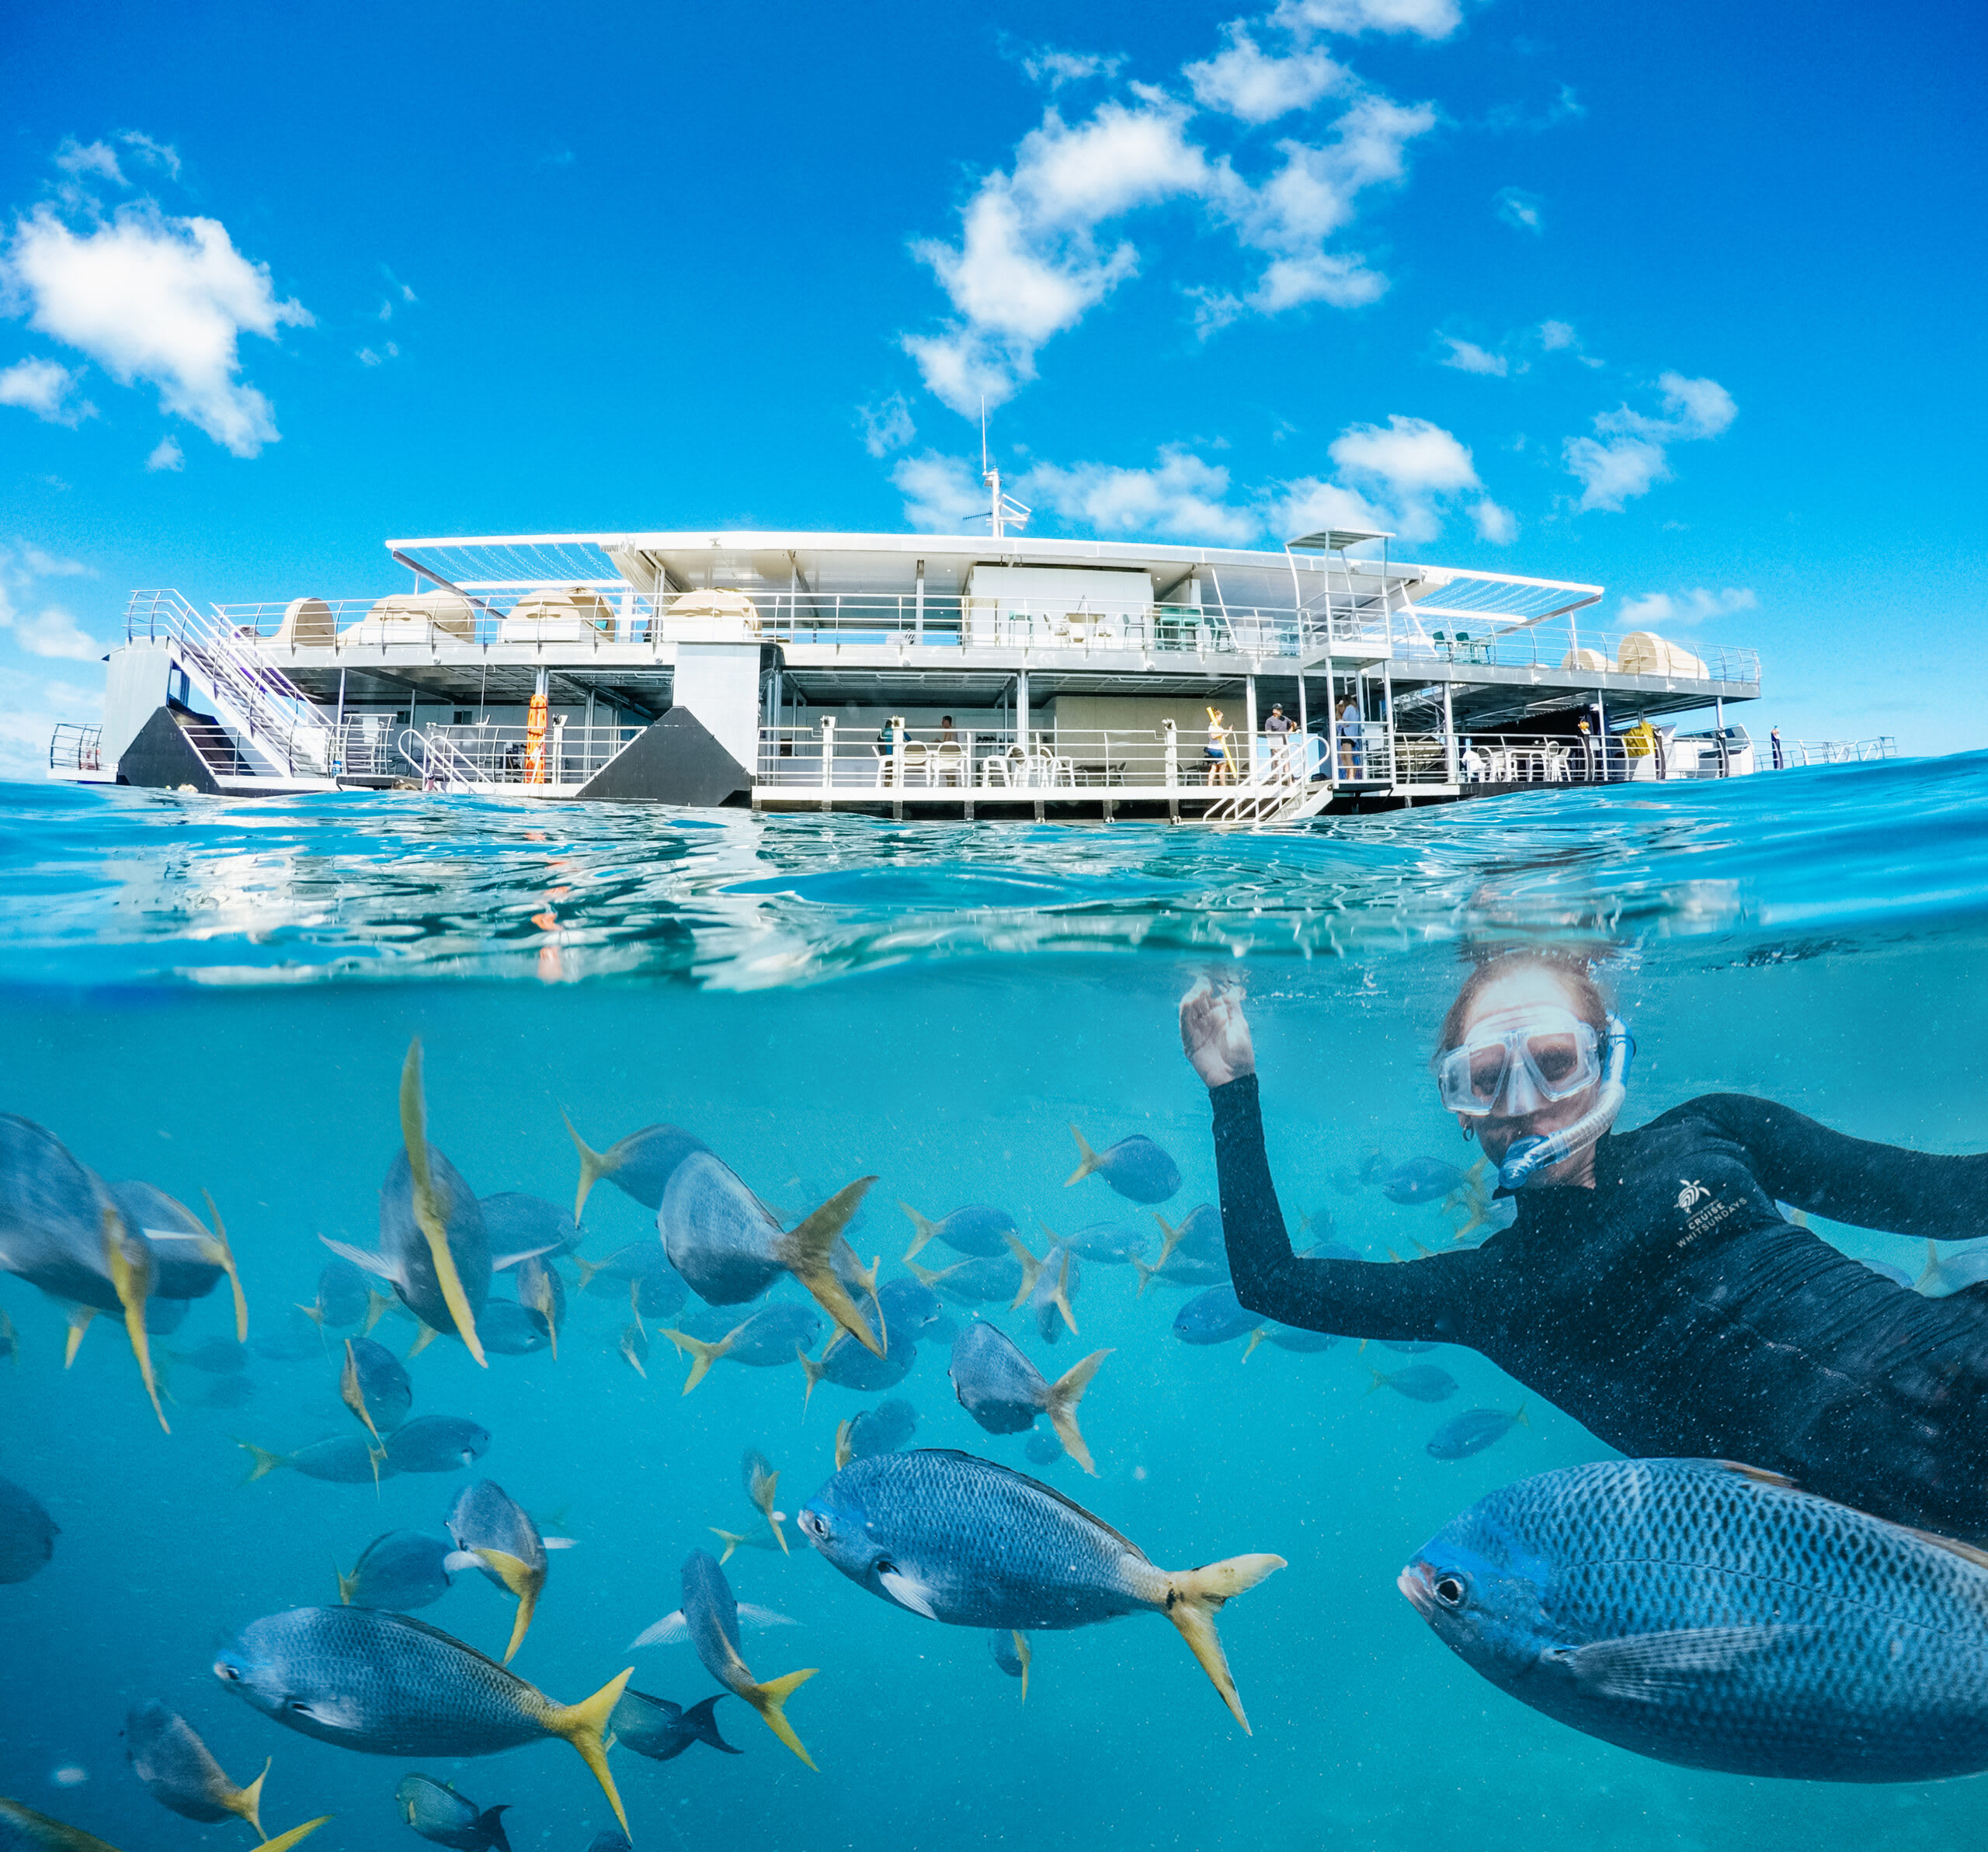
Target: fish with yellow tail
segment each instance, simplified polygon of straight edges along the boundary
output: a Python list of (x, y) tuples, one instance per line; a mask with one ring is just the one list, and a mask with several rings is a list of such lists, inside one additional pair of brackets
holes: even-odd
[(1024, 1282), (1009, 1310), (1020, 1310), (1026, 1303), (1030, 1317), (1044, 1343), (1055, 1343), (1061, 1328), (1066, 1327), (1073, 1336), (1079, 1333), (1070, 1302), (1080, 1280), (1078, 1265), (1069, 1246), (1059, 1241), (1044, 1227), (1052, 1244), (1038, 1261), (1018, 1239), (1011, 1239), (1009, 1244), (1022, 1269)]
[(714, 1364), (723, 1360), (749, 1367), (779, 1367), (792, 1362), (798, 1353), (805, 1364), (806, 1348), (815, 1342), (822, 1322), (813, 1307), (795, 1301), (768, 1305), (717, 1336), (704, 1336), (673, 1327), (662, 1333), (682, 1353), (693, 1358), (682, 1392), (686, 1396), (696, 1388)]
[(898, 1206), (914, 1226), (915, 1239), (902, 1258), (908, 1263), (934, 1239), (964, 1256), (984, 1258), (1000, 1256), (1007, 1239), (1017, 1232), (1013, 1218), (1006, 1211), (981, 1204), (958, 1207), (937, 1221), (926, 1217), (901, 1199)]
[(799, 1686), (816, 1675), (817, 1669), (805, 1669), (763, 1683), (756, 1680), (740, 1652), (738, 1606), (721, 1565), (706, 1551), (693, 1551), (682, 1565), (683, 1618), (690, 1642), (707, 1670), (725, 1687), (751, 1705), (781, 1741), (812, 1770), (817, 1767), (784, 1715), (785, 1701)]
[(702, 1141), (679, 1127), (666, 1124), (654, 1124), (623, 1138), (603, 1152), (591, 1150), (574, 1127), (569, 1116), (561, 1115), (578, 1152), (581, 1169), (572, 1215), (576, 1224), (596, 1181), (606, 1180), (652, 1211), (659, 1208), (666, 1190), (676, 1169), (687, 1156), (709, 1150)]
[(1249, 1729), (1214, 1621), (1221, 1607), (1285, 1565), (1284, 1558), (1270, 1554), (1238, 1555), (1192, 1569), (1161, 1569), (1127, 1538), (1048, 1486), (989, 1461), (948, 1449), (881, 1454), (840, 1470), (806, 1503), (798, 1521), (807, 1541), (848, 1578), (901, 1608), (947, 1624), (1025, 1632), (1072, 1629), (1142, 1612), (1163, 1614), (1174, 1624), (1246, 1734)]
[[(0, 1271), (12, 1272), (54, 1297), (99, 1312), (121, 1315), (144, 1387), (162, 1427), (169, 1432), (151, 1357), (144, 1303), (152, 1293), (158, 1266), (154, 1251), (142, 1234), (128, 1228), (110, 1190), (47, 1130), (15, 1114), (0, 1115)], [(81, 1326), (72, 1325), (71, 1357)]]
[[(0, 1852), (118, 1852), (118, 1849), (93, 1835), (40, 1813), (11, 1799), (0, 1798)], [(273, 1839), (264, 1840), (255, 1852), (287, 1852), (334, 1816), (327, 1815), (294, 1827)]]
[(411, 1410), (412, 1392), (411, 1381), (400, 1360), (375, 1340), (363, 1336), (345, 1339), (339, 1386), (340, 1399), (369, 1433), (384, 1459), (387, 1438), (405, 1423)]
[(988, 1641), (990, 1653), (996, 1666), (1006, 1675), (1020, 1681), (1020, 1701), (1026, 1704), (1034, 1649), (1027, 1632), (1020, 1630), (996, 1628), (989, 1631)]
[(742, 1458), (742, 1476), (747, 1499), (762, 1514), (784, 1555), (790, 1553), (782, 1524), (786, 1514), (776, 1508), (777, 1489), (780, 1474), (759, 1449), (746, 1449)]
[(127, 1757), (138, 1780), (161, 1805), (191, 1820), (212, 1824), (234, 1816), (245, 1821), (262, 1839), (265, 1836), (259, 1817), (261, 1793), (271, 1763), (245, 1788), (229, 1778), (190, 1724), (162, 1702), (155, 1700), (133, 1708), (127, 1715), (124, 1732)]
[(515, 1597), (518, 1604), (513, 1633), (502, 1660), (507, 1665), (524, 1640), (549, 1572), (547, 1551), (572, 1548), (572, 1538), (542, 1537), (534, 1520), (493, 1481), (479, 1480), (463, 1489), (444, 1523), (457, 1546), (442, 1565), (450, 1574), (474, 1568)]
[(225, 1276), (231, 1284), (238, 1342), (246, 1342), (248, 1326), (245, 1295), (224, 1224), (210, 1194), (202, 1192), (215, 1226), (212, 1232), (186, 1206), (152, 1184), (137, 1180), (110, 1183), (109, 1192), (128, 1230), (140, 1236), (151, 1250), (154, 1262), (153, 1295), (163, 1300), (189, 1301), (207, 1297)]
[(726, 1166), (707, 1151), (685, 1157), (670, 1177), (658, 1212), (658, 1225), (669, 1262), (694, 1292), (713, 1307), (742, 1305), (759, 1298), (783, 1272), (791, 1273), (839, 1326), (875, 1354), (883, 1355), (885, 1345), (858, 1308), (850, 1287), (865, 1277), (841, 1235), (875, 1178), (864, 1177), (847, 1186), (789, 1231)]
[(1032, 1428), (1038, 1416), (1047, 1415), (1065, 1449), (1087, 1474), (1097, 1476), (1092, 1457), (1076, 1422), (1077, 1404), (1109, 1350), (1094, 1351), (1051, 1384), (999, 1329), (977, 1319), (962, 1333), (954, 1346), (948, 1371), (959, 1403), (984, 1430), (994, 1433), (1018, 1433)]
[(1135, 1134), (1121, 1140), (1101, 1152), (1093, 1150), (1076, 1124), (1069, 1128), (1078, 1148), (1080, 1162), (1065, 1184), (1070, 1188), (1091, 1175), (1100, 1175), (1114, 1192), (1135, 1202), (1149, 1206), (1168, 1200), (1180, 1189), (1182, 1176), (1173, 1159), (1149, 1137)]
[(492, 1273), (529, 1257), (524, 1253), (492, 1256), (479, 1204), (472, 1189), (442, 1152), (427, 1141), (421, 1044), (412, 1041), (402, 1072), (398, 1097), (404, 1148), (396, 1154), (381, 1192), (380, 1249), (373, 1253), (321, 1236), (331, 1251), (389, 1284), (401, 1304), (431, 1333), (460, 1336), (480, 1367), (488, 1367), (475, 1319), (488, 1294)]
[(606, 1737), (610, 1718), (633, 1671), (624, 1670), (580, 1704), (564, 1706), (461, 1642), (409, 1617), (352, 1607), (297, 1608), (252, 1621), (219, 1652), (213, 1669), (225, 1686), (262, 1714), (302, 1735), (360, 1753), (407, 1758), (474, 1757), (551, 1739), (569, 1743), (593, 1774), (625, 1832), (627, 1819), (606, 1760)]

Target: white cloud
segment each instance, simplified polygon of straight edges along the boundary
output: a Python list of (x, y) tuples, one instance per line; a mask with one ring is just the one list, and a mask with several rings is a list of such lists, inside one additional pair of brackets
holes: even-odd
[(1353, 531), (1392, 532), (1394, 519), (1390, 512), (1375, 505), (1357, 491), (1341, 484), (1307, 477), (1286, 483), (1270, 505), (1273, 521), (1281, 537), (1286, 537), (1334, 528)]
[(376, 350), (369, 346), (356, 351), (356, 357), (367, 367), (376, 367), (398, 357), (400, 351), (397, 344), (391, 342), (383, 342), (381, 349)]
[(1543, 231), (1542, 202), (1537, 196), (1516, 187), (1506, 187), (1494, 196), (1494, 205), (1497, 217), (1513, 228), (1539, 234)]
[(1577, 333), (1570, 324), (1555, 320), (1548, 320), (1539, 324), (1538, 333), (1542, 347), (1549, 351), (1578, 347)]
[(148, 457), (144, 466), (146, 471), (179, 471), (184, 469), (184, 453), (177, 440), (169, 435), (162, 439)]
[(1728, 429), (1737, 415), (1736, 404), (1725, 387), (1709, 377), (1692, 379), (1673, 370), (1660, 374), (1657, 384), (1663, 394), (1663, 415), (1652, 417), (1625, 405), (1593, 419), (1596, 436), (1570, 436), (1562, 445), (1566, 467), (1583, 485), (1580, 509), (1621, 512), (1628, 500), (1642, 495), (1670, 474), (1667, 447), (1669, 443), (1714, 439)]
[(89, 401), (71, 398), (82, 375), (43, 358), (29, 357), (0, 372), (0, 405), (17, 406), (30, 411), (43, 421), (74, 427), (96, 412)]
[(1324, 248), (1353, 219), (1360, 193), (1402, 178), (1407, 144), (1437, 124), (1432, 105), (1403, 106), (1363, 89), (1321, 52), (1269, 58), (1237, 23), (1226, 50), (1186, 71), (1190, 84), (1219, 109), (1249, 120), (1267, 120), (1333, 87), (1356, 92), (1322, 141), (1281, 141), (1276, 167), (1256, 182), (1187, 132), (1194, 109), (1185, 99), (1149, 85), (1131, 85), (1129, 99), (1109, 97), (1083, 120), (1069, 122), (1053, 107), (1017, 145), (1011, 166), (984, 175), (963, 207), (958, 242), (922, 238), (911, 248), (946, 291), (954, 318), (942, 329), (902, 337), (928, 389), (953, 408), (971, 415), (982, 401), (998, 405), (1034, 376), (1037, 353), (1140, 270), (1140, 251), (1127, 238), (1101, 235), (1114, 221), (1163, 203), (1192, 203), (1229, 228), (1244, 249), (1260, 254), (1263, 266), (1249, 289), (1201, 286), (1187, 290), (1204, 335), (1249, 312), (1271, 314), (1316, 301), (1349, 308), (1374, 301), (1388, 285), (1359, 254)]
[(127, 185), (114, 151), (102, 141), (81, 144), (72, 137), (64, 139), (54, 158), (54, 165), (76, 179), (92, 175), (121, 187)]
[(1517, 523), (1511, 514), (1485, 495), (1469, 450), (1451, 433), (1428, 420), (1395, 415), (1385, 426), (1350, 426), (1329, 447), (1328, 453), (1340, 472), (1338, 481), (1304, 478), (1285, 484), (1271, 503), (1275, 521), (1284, 535), (1329, 526), (1389, 532), (1413, 544), (1433, 540), (1441, 530), (1449, 508), (1459, 497), (1475, 495), (1468, 512), (1481, 538), (1502, 546), (1517, 537)]
[(1261, 516), (1228, 503), (1229, 471), (1183, 450), (1167, 449), (1149, 470), (1087, 463), (1066, 468), (1041, 463), (1029, 470), (1016, 486), (1038, 509), (1049, 509), (1106, 537), (1149, 537), (1185, 542), (1200, 540), (1242, 544), (1259, 533)]
[(1035, 48), (1023, 56), (1023, 68), (1030, 78), (1054, 91), (1067, 84), (1101, 77), (1107, 79), (1115, 75), (1125, 61), (1122, 57), (1074, 52), (1048, 47)]
[(916, 438), (916, 429), (908, 404), (901, 394), (893, 393), (878, 405), (858, 408), (865, 446), (872, 457), (881, 457), (895, 450), (903, 448)]
[(61, 721), (92, 722), (101, 718), (102, 691), (43, 678), (39, 673), (0, 667), (0, 776), (39, 780), (47, 775), (50, 742), (56, 725)]
[(90, 661), (102, 654), (102, 647), (83, 632), (72, 615), (57, 606), (47, 606), (34, 613), (16, 613), (11, 627), (16, 642), (26, 652), (37, 657)]
[(20, 558), (28, 573), (36, 578), (61, 577), (96, 577), (96, 572), (84, 563), (48, 554), (30, 543), (19, 543)]
[(1713, 618), (1758, 609), (1758, 596), (1751, 589), (1729, 587), (1716, 591), (1701, 587), (1675, 593), (1653, 592), (1627, 602), (1618, 613), (1619, 621), (1628, 628), (1653, 627), (1658, 624), (1693, 626)]
[(1277, 23), (1294, 30), (1309, 30), (1352, 35), (1371, 30), (1387, 33), (1412, 33), (1431, 41), (1444, 38), (1457, 30), (1461, 18), (1458, 0), (1284, 0), (1274, 16)]
[(1501, 377), (1508, 377), (1510, 363), (1505, 355), (1493, 353), (1472, 342), (1452, 336), (1439, 336), (1451, 351), (1440, 363), (1444, 366), (1471, 374)]
[(965, 459), (929, 452), (900, 459), (891, 471), (891, 481), (905, 498), (904, 513), (908, 523), (916, 531), (955, 534), (970, 530), (976, 519), (986, 519), (989, 499), (976, 471)]
[(128, 207), (79, 236), (45, 206), (17, 224), (6, 257), (6, 280), (31, 305), (30, 325), (94, 358), (123, 384), (142, 379), (158, 387), (164, 410), (183, 418), (238, 456), (249, 457), (278, 437), (272, 407), (262, 393), (239, 379), (238, 336), (245, 332), (273, 339), (283, 324), (309, 325), (312, 318), (298, 302), (276, 297), (267, 267), (238, 254), (223, 224), (208, 218), (166, 218), (148, 203)]
[(1662, 445), (1638, 437), (1618, 436), (1603, 442), (1589, 436), (1569, 437), (1562, 448), (1566, 467), (1583, 485), (1580, 509), (1621, 512), (1628, 500), (1641, 496), (1670, 474), (1666, 453)]
[(1302, 48), (1281, 57), (1263, 51), (1249, 33), (1246, 22), (1238, 20), (1224, 28), (1230, 43), (1211, 60), (1187, 64), (1183, 70), (1198, 103), (1251, 124), (1262, 124), (1292, 111), (1309, 108), (1322, 96), (1350, 83), (1350, 75), (1322, 50)]
[(1510, 545), (1517, 537), (1517, 521), (1514, 514), (1486, 496), (1472, 506), (1469, 512), (1474, 526), (1479, 537), (1489, 544), (1500, 546)]
[(85, 575), (88, 570), (77, 562), (58, 559), (24, 543), (12, 549), (0, 548), (0, 630), (9, 633), (19, 648), (36, 657), (89, 661), (101, 654), (101, 647), (84, 633), (74, 617), (61, 606), (43, 602), (35, 592), (38, 579)]
[(176, 149), (170, 144), (161, 143), (140, 131), (130, 130), (122, 133), (119, 140), (146, 165), (163, 170), (169, 179), (176, 180), (181, 173), (182, 160)]

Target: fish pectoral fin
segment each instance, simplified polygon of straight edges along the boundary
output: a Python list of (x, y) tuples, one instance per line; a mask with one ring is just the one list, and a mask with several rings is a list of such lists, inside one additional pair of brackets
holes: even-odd
[(791, 1626), (801, 1624), (792, 1617), (758, 1604), (739, 1602), (736, 1606), (736, 1616), (741, 1626), (762, 1628), (773, 1626)]
[(836, 1470), (839, 1472), (846, 1467), (853, 1458), (852, 1440), (854, 1424), (853, 1417), (843, 1419), (838, 1426), (835, 1446), (835, 1461)]
[(812, 1770), (816, 1766), (784, 1716), (784, 1702), (794, 1690), (815, 1675), (818, 1669), (805, 1669), (763, 1683), (748, 1683), (737, 1694), (753, 1706), (779, 1739)]
[(485, 1566), (482, 1557), (474, 1550), (461, 1549), (448, 1553), (443, 1558), (441, 1566), (447, 1573), (453, 1575), (474, 1569), (480, 1569)]
[(885, 1354), (884, 1343), (871, 1329), (834, 1270), (834, 1245), (876, 1179), (874, 1176), (858, 1179), (821, 1205), (793, 1230), (779, 1235), (774, 1244), (774, 1257), (792, 1273), (836, 1324), (878, 1357)]
[(255, 1852), (287, 1852), (319, 1828), (326, 1824), (335, 1816), (326, 1814), (288, 1829), (275, 1838), (265, 1840)]
[(627, 1817), (607, 1763), (605, 1739), (612, 1715), (633, 1673), (631, 1666), (580, 1704), (568, 1707), (549, 1704), (543, 1722), (548, 1732), (568, 1742), (580, 1755), (602, 1788), (615, 1814), (625, 1837), (630, 1836)]
[(492, 1262), (492, 1273), (505, 1271), (514, 1267), (526, 1260), (555, 1252), (562, 1244), (555, 1242), (493, 1257)]
[(578, 1547), (578, 1539), (561, 1536), (543, 1536), (540, 1539), (541, 1547), (548, 1551), (571, 1549)]
[(688, 1624), (683, 1611), (679, 1608), (663, 1617), (637, 1636), (631, 1644), (630, 1650), (652, 1646), (679, 1644), (688, 1638)]
[(333, 1253), (376, 1277), (393, 1281), (396, 1277), (390, 1263), (377, 1253), (364, 1249), (321, 1235), (320, 1241)]
[(1804, 1626), (1757, 1625), (1741, 1627), (1683, 1629), (1619, 1637), (1555, 1651), (1547, 1656), (1567, 1669), (1585, 1694), (1592, 1697), (1635, 1702), (1659, 1701), (1696, 1680), (1725, 1673), (1749, 1657), (1789, 1644), (1814, 1631)]
[(931, 1590), (928, 1585), (898, 1567), (879, 1568), (878, 1579), (885, 1591), (900, 1605), (935, 1621), (939, 1618), (933, 1604)]
[(1159, 1605), (1178, 1629), (1246, 1734), (1251, 1734), (1215, 1624), (1215, 1615), (1228, 1600), (1248, 1590), (1287, 1564), (1285, 1559), (1270, 1553), (1233, 1556), (1194, 1569), (1168, 1573)]

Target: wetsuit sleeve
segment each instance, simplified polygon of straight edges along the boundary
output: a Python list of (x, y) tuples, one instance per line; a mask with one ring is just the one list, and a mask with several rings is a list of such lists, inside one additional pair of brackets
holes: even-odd
[(1234, 1290), (1244, 1308), (1289, 1326), (1360, 1338), (1466, 1341), (1462, 1316), (1479, 1256), (1472, 1249), (1398, 1263), (1299, 1258), (1292, 1250), (1269, 1170), (1260, 1119), (1257, 1078), (1248, 1074), (1211, 1091), (1221, 1211)]
[(1953, 1155), (1927, 1153), (1848, 1137), (1781, 1105), (1738, 1094), (1703, 1096), (1686, 1108), (1746, 1150), (1762, 1189), (1782, 1201), (1846, 1224), (1932, 1239), (1968, 1239), (1988, 1234), (1988, 1155)]

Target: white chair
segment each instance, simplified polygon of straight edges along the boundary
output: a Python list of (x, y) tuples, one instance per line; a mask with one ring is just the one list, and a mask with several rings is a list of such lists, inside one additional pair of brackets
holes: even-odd
[(964, 787), (968, 782), (968, 760), (964, 746), (958, 742), (942, 741), (930, 748), (924, 764), (925, 782), (929, 786), (941, 786), (950, 781)]
[(981, 783), (983, 788), (997, 785), (1009, 788), (1020, 788), (1027, 784), (1029, 757), (1027, 749), (1017, 743), (983, 759), (981, 763)]

